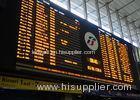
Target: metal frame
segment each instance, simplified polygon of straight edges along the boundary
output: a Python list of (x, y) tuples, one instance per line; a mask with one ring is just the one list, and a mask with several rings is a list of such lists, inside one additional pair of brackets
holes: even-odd
[(72, 1), (68, 0), (67, 4), (68, 8), (68, 9), (71, 13), (71, 2)]
[(124, 39), (124, 35), (123, 34), (121, 22), (118, 10), (117, 9), (116, 14), (118, 23), (120, 32), (122, 33), (120, 34), (122, 39)]
[[(121, 38), (125, 39), (124, 38), (124, 34), (122, 30), (121, 19), (125, 19), (124, 21), (126, 25), (128, 32), (128, 34), (130, 42), (131, 43), (133, 44), (133, 42), (129, 26), (128, 24), (132, 24), (133, 22), (133, 26), (136, 31), (137, 28), (135, 24), (134, 26), (135, 22), (134, 24), (133, 21), (137, 22), (135, 21), (140, 20), (140, 18), (136, 19), (135, 18), (132, 22), (128, 22), (128, 17), (140, 10), (140, 8), (135, 10), (135, 11), (132, 12), (127, 15), (127, 17), (125, 16), (126, 17), (121, 16), (120, 12), (119, 11), (131, 4), (136, 0), (132, 0), (123, 6), (116, 10), (114, 10), (110, 8), (109, 9), (109, 4), (113, 2), (113, 0), (109, 2), (107, 2), (104, 4), (98, 0), (95, 0), (95, 5), (97, 14), (98, 26), (102, 28), (102, 24), (101, 20), (100, 9), (105, 6), (107, 10), (108, 21), (109, 23), (110, 32), (112, 33), (114, 32), (113, 27), (113, 23), (117, 21), (118, 22)], [(83, 4), (82, 4), (84, 8), (84, 18), (87, 19), (88, 19), (87, 8), (87, 3), (89, 0), (88, 1), (84, 0), (83, 0)], [(70, 12), (71, 12), (71, 0), (67, 0), (67, 7)], [(112, 15), (114, 12), (115, 14), (116, 12), (117, 20), (113, 21), (111, 19), (111, 13)], [(138, 32), (135, 32), (137, 36), (137, 41), (139, 48), (140, 46), (140, 39), (138, 37)], [(99, 7), (99, 3), (103, 4), (103, 6), (101, 7)], [(114, 11), (112, 13), (110, 11)]]
[(135, 24), (135, 22), (132, 23), (133, 27), (135, 33), (138, 46), (139, 48), (140, 46), (140, 40), (138, 35), (137, 28)]
[(83, 0), (84, 8), (84, 18), (87, 19), (87, 9), (86, 0)]
[(109, 24), (110, 32), (113, 33), (113, 29), (111, 17), (109, 6), (109, 3), (106, 3), (106, 7), (107, 13)]
[(95, 4), (97, 12), (98, 24), (98, 26), (102, 28), (101, 18), (100, 13), (99, 5), (99, 1), (97, 0), (95, 0)]
[(133, 44), (133, 43), (130, 30), (127, 18), (127, 15), (124, 19), (127, 30), (128, 34), (129, 37), (128, 37), (131, 44)]

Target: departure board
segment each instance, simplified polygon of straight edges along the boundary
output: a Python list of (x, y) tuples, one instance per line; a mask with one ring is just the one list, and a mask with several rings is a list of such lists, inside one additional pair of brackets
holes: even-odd
[(66, 53), (69, 51), (76, 51), (74, 50), (80, 51), (80, 36), (79, 31), (80, 29), (79, 22), (74, 19), (71, 19), (67, 17), (61, 12), (60, 12), (53, 8), (50, 8), (50, 65), (63, 66), (61, 67), (65, 66), (65, 68), (74, 69), (81, 69), (81, 55), (70, 55)]
[(18, 45), (17, 58), (21, 58), (34, 61), (36, 63), (49, 64), (55, 66), (61, 66), (61, 67), (65, 66), (65, 68), (70, 69), (81, 69), (81, 55), (73, 55), (63, 54), (68, 52), (69, 51), (76, 51), (74, 50), (80, 51), (80, 36), (79, 32), (80, 28), (79, 23), (76, 19), (71, 19), (65, 16), (64, 13), (60, 12), (54, 8), (50, 7), (46, 4), (39, 2), (34, 3), (34, 0), (23, 0), (21, 4), (21, 9), (20, 24), (19, 28)]
[(126, 44), (120, 42), (114, 38), (109, 35), (105, 34), (101, 31), (100, 32), (100, 36), (101, 48), (103, 64), (105, 77), (110, 78), (112, 78), (118, 80), (122, 80), (126, 82), (133, 82), (132, 74), (131, 69), (132, 66), (128, 56), (128, 48)]
[(120, 41), (111, 35), (101, 30), (96, 26), (89, 23), (65, 10), (61, 9), (55, 5), (49, 2), (41, 0), (20, 0), (20, 11), (18, 35), (17, 48), (17, 53), (16, 57), (17, 59), (16, 66), (19, 67), (54, 73), (79, 78), (112, 83), (126, 83), (130, 84), (133, 83), (132, 66), (129, 55), (128, 50), (128, 45)]

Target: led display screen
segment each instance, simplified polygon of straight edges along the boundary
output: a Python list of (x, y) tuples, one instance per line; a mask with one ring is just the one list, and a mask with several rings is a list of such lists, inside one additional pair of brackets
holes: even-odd
[(20, 12), (18, 34), (16, 62), (16, 66), (19, 67), (32, 69), (64, 75), (85, 79), (94, 80), (103, 82), (118, 83), (129, 83), (129, 84), (133, 83), (132, 66), (130, 57), (129, 53), (130, 49), (129, 48), (128, 43), (121, 41), (117, 38), (116, 38), (111, 35), (88, 22), (83, 19), (79, 18), (67, 11), (60, 8), (55, 5), (45, 1), (35, 0), (20, 0)]

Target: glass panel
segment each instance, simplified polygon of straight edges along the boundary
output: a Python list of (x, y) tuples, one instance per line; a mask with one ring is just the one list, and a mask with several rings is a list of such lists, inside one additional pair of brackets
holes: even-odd
[(140, 48), (138, 48), (138, 51), (139, 61), (140, 63)]
[(92, 23), (98, 26), (97, 13), (97, 12), (95, 4), (95, 0), (86, 0), (87, 10), (87, 20)]
[(68, 4), (68, 0), (49, 0), (52, 2), (56, 4), (65, 9), (68, 9), (67, 4)]
[(140, 62), (139, 54), (138, 53), (138, 49), (140, 48), (135, 48), (136, 57), (138, 62)]
[(133, 42), (133, 45), (137, 47), (138, 46), (136, 42)]
[(84, 7), (83, 0), (71, 0), (71, 12), (83, 18), (84, 18)]
[(124, 40), (127, 40), (125, 41), (130, 42), (128, 32), (127, 28), (124, 24), (124, 26), (122, 26), (123, 36), (124, 34)]
[(124, 40), (128, 42), (130, 42), (128, 38), (129, 37), (124, 37)]
[[(101, 21), (103, 30), (104, 29), (108, 31), (109, 32), (110, 32), (109, 23), (107, 14), (107, 10), (105, 6), (103, 7), (101, 7), (100, 11)], [(102, 4), (102, 6), (103, 6), (103, 5)]]
[(121, 37), (120, 33), (116, 31), (115, 30), (114, 35), (115, 35), (119, 37)]
[(111, 18), (113, 27), (113, 31), (116, 36), (120, 37), (121, 35), (120, 29), (118, 28), (120, 28), (119, 25), (117, 18), (116, 13), (112, 13), (114, 14), (111, 14)]
[(137, 42), (137, 40), (136, 35), (132, 35), (132, 38), (133, 42)]

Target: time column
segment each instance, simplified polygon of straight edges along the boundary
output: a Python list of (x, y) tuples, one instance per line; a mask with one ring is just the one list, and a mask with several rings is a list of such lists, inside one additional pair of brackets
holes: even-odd
[(103, 62), (104, 69), (105, 77), (109, 77), (110, 79), (111, 75), (111, 72), (109, 66), (109, 62), (107, 50), (107, 46), (105, 38), (105, 35), (101, 33), (100, 35), (100, 39), (101, 49)]
[(106, 38), (108, 51), (109, 59), (111, 72), (111, 75), (113, 79), (118, 79), (117, 69), (116, 66), (115, 57), (114, 50), (112, 42), (112, 38), (111, 37), (107, 35)]
[(120, 43), (118, 43), (118, 48), (119, 46), (118, 50), (119, 48), (119, 57), (121, 65), (122, 73), (123, 77), (123, 81), (128, 82), (133, 82), (133, 79), (131, 71), (131, 67), (132, 67), (130, 63), (130, 60), (128, 55), (128, 51), (126, 50), (128, 50), (127, 45)]
[(50, 65), (54, 65), (55, 67), (56, 63), (56, 53), (55, 55), (56, 47), (56, 43), (55, 45), (56, 41), (56, 36), (55, 31), (56, 33), (55, 28), (55, 18), (56, 14), (54, 13), (56, 13), (54, 9), (52, 8), (50, 8)]
[(27, 59), (30, 59), (31, 47), (31, 40), (32, 34), (31, 34), (33, 30), (33, 18), (34, 14), (33, 16), (34, 5), (34, 1), (32, 0), (22, 0), (21, 2), (20, 17), (19, 30), (18, 39), (17, 54), (17, 58), (25, 59), (29, 60)]
[(35, 43), (34, 52), (35, 50), (34, 57), (34, 61), (40, 63), (48, 63), (49, 58), (48, 57), (47, 55), (49, 54), (46, 54), (49, 49), (49, 45), (48, 34), (49, 33), (48, 30), (48, 15), (46, 13), (46, 9), (45, 5), (37, 2), (36, 7), (36, 16), (35, 31)]

